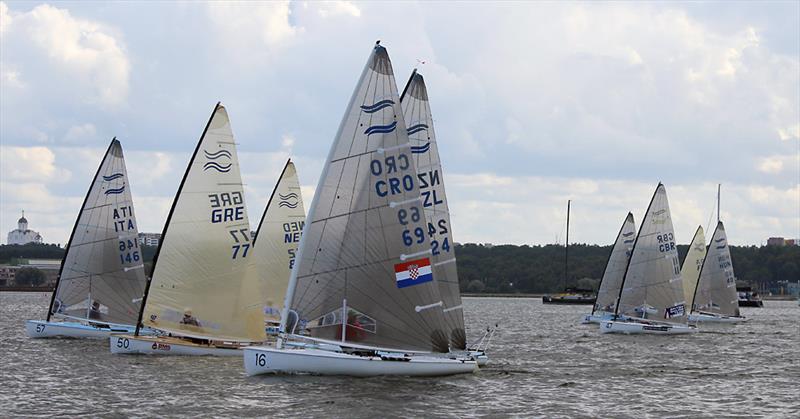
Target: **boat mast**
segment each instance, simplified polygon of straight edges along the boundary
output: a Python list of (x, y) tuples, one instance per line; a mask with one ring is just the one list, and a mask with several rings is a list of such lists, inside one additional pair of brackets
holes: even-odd
[(169, 225), (179, 198), (200, 147), (205, 136), (209, 128), (214, 116), (219, 108), (221, 102), (217, 102), (213, 111), (191, 157), (174, 199), (163, 228), (160, 240), (153, 259), (153, 263), (150, 274), (147, 280), (141, 303), (135, 330), (134, 335), (138, 336), (139, 334), (145, 307), (149, 292), (159, 255), (166, 237)]
[(53, 307), (66, 260), (69, 253), (70, 246), (73, 240), (81, 215), (83, 212), (87, 203), (89, 196), (96, 182), (100, 172), (108, 156), (113, 145), (118, 142), (114, 136), (100, 164), (85, 196), (82, 206), (76, 219), (70, 236), (65, 248), (65, 253), (62, 259), (61, 264), (54, 289), (52, 294), (47, 316), (46, 321), (49, 322), (52, 314)]
[(625, 271), (623, 275), (623, 279), (621, 284), (618, 297), (615, 304), (615, 310), (614, 314), (615, 320), (618, 316), (619, 308), (622, 295), (624, 288), (625, 282), (627, 278), (627, 274), (638, 242), (642, 229), (646, 220), (648, 220), (648, 215), (653, 202), (658, 190), (662, 185), (660, 181), (650, 201), (642, 219), (642, 222), (638, 231), (637, 230), (636, 238), (633, 245), (631, 249), (631, 254), (626, 265)]
[(719, 224), (720, 218), (720, 196), (721, 184), (718, 184), (717, 204), (717, 220)]
[(566, 289), (568, 278), (568, 259), (569, 237), (569, 232), (570, 210), (570, 206), (571, 200), (568, 200), (567, 212), (566, 231), (565, 251), (564, 274), (564, 288)]

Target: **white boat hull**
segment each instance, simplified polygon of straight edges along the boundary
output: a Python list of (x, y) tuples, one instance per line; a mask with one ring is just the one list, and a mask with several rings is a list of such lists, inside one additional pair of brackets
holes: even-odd
[(481, 350), (473, 350), (468, 352), (470, 357), (477, 362), (478, 367), (483, 367), (488, 364), (489, 358), (485, 351)]
[(600, 333), (637, 334), (673, 335), (697, 333), (697, 328), (693, 326), (685, 325), (661, 323), (648, 323), (633, 321), (611, 320), (602, 320), (600, 324)]
[(106, 339), (113, 333), (131, 333), (135, 330), (135, 326), (125, 326), (117, 325), (106, 327), (102, 327), (76, 322), (60, 321), (56, 322), (40, 320), (28, 320), (25, 325), (26, 331), (30, 338), (77, 338)]
[(736, 316), (729, 316), (719, 315), (704, 313), (691, 313), (688, 318), (689, 322), (696, 323), (714, 323), (735, 324), (742, 323), (748, 321), (748, 319), (744, 317)]
[(364, 377), (386, 375), (409, 376), (441, 376), (476, 372), (478, 368), (477, 361), (470, 359), (454, 359), (443, 357), (420, 355), (409, 356), (403, 360), (395, 358), (390, 359), (377, 356), (362, 356), (311, 348), (287, 349), (278, 349), (262, 346), (244, 348), (244, 362), (246, 374), (250, 376), (262, 374), (293, 374), (338, 375)]
[(127, 334), (125, 335), (112, 335), (110, 338), (110, 349), (112, 354), (135, 354), (156, 355), (179, 356), (242, 356), (243, 353), (241, 348), (226, 348), (206, 345), (169, 337), (153, 336), (136, 336)]

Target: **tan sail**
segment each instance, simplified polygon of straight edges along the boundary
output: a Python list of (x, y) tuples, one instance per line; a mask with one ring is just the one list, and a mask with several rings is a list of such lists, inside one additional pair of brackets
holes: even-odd
[(305, 212), (298, 177), (294, 163), (288, 160), (264, 211), (253, 244), (254, 248), (252, 253), (262, 288), (265, 306), (264, 310), (266, 321), (279, 322), (285, 294), (305, 221)]
[(227, 112), (218, 103), (198, 144), (177, 194), (156, 256), (153, 276), (143, 313), (143, 325), (182, 336), (231, 341), (263, 341), (265, 337), (263, 321), (263, 302), (251, 250), (250, 226), (246, 207), (236, 148)]
[(702, 226), (698, 226), (681, 269), (681, 274), (683, 281), (684, 296), (688, 309), (691, 310), (695, 292), (701, 270), (706, 254), (706, 249), (704, 231)]

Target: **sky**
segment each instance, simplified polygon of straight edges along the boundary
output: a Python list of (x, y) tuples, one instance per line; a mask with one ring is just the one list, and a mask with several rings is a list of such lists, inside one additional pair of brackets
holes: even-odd
[(217, 100), (227, 107), (237, 143), (251, 224), (255, 227), (287, 157), (295, 160), (307, 206), (310, 202), (327, 153), (361, 71), (375, 41), (380, 39), (391, 57), (400, 90), (415, 66), (426, 78), (456, 242), (544, 244), (564, 241), (566, 202), (572, 200), (570, 242), (610, 245), (629, 210), (638, 224), (659, 181), (667, 187), (677, 242), (688, 243), (698, 225), (713, 229), (717, 184), (722, 184), (721, 214), (731, 245), (760, 245), (770, 236), (800, 237), (800, 2), (472, 2), (246, 2), (0, 2), (0, 12), (0, 242), (22, 213), (47, 242), (65, 244), (91, 179), (111, 138), (116, 136), (124, 147), (140, 232), (160, 232), (188, 160)]

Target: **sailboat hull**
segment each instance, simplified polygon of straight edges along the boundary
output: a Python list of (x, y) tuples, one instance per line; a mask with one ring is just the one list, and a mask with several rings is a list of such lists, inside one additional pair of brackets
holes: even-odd
[(377, 356), (363, 356), (310, 348), (292, 349), (280, 349), (261, 346), (244, 348), (244, 362), (246, 374), (250, 376), (265, 374), (291, 374), (336, 375), (363, 377), (387, 375), (404, 376), (441, 376), (470, 373), (475, 372), (478, 368), (477, 361), (470, 359), (454, 359), (434, 356), (416, 355), (403, 358), (389, 358)]
[(747, 318), (739, 316), (729, 316), (706, 313), (691, 313), (688, 318), (689, 322), (696, 323), (715, 323), (734, 324), (743, 323), (749, 320)]
[(171, 337), (155, 336), (113, 335), (110, 338), (110, 349), (112, 354), (134, 354), (155, 355), (178, 356), (242, 356), (243, 353), (241, 348), (234, 348), (220, 347), (195, 343), (188, 341)]
[(600, 333), (635, 334), (674, 335), (697, 333), (697, 328), (689, 325), (685, 325), (662, 323), (649, 323), (634, 321), (606, 320), (602, 320), (600, 324)]
[(55, 322), (39, 320), (28, 320), (25, 325), (26, 331), (30, 338), (77, 338), (106, 339), (113, 333), (131, 333), (136, 329), (132, 326), (124, 326), (118, 325), (103, 327), (75, 322), (71, 322), (63, 321)]

